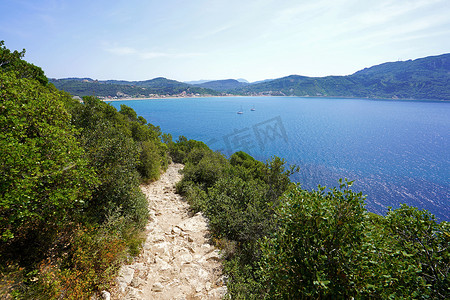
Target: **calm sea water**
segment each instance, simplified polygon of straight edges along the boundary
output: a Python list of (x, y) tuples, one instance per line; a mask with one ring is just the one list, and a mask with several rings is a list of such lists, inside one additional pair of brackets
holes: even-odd
[[(368, 210), (382, 214), (386, 212), (388, 206), (397, 207), (402, 203), (429, 210), (441, 220), (450, 220), (450, 102), (317, 98), (283, 97), (227, 97), (223, 98), (190, 98), (110, 102), (115, 107), (120, 109), (120, 103), (129, 106), (151, 123), (161, 127), (163, 132), (172, 134), (175, 140), (179, 135), (205, 142), (214, 150), (219, 150), (228, 155), (239, 150), (246, 151), (259, 160), (265, 161), (274, 155), (285, 158), (287, 162), (301, 167), (301, 172), (291, 178), (307, 189), (317, 188), (317, 184), (335, 187), (339, 178), (347, 178), (355, 181), (353, 190), (361, 191), (368, 196), (366, 200)], [(236, 114), (241, 108), (244, 114)]]

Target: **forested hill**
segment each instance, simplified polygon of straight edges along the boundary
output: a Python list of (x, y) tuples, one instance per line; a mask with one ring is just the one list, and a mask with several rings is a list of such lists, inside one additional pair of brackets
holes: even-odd
[(243, 87), (249, 85), (249, 83), (243, 82), (233, 79), (228, 79), (224, 80), (219, 80), (211, 81), (199, 84), (196, 85), (200, 87), (212, 89), (217, 91), (224, 92)]
[(348, 76), (309, 77), (293, 75), (257, 84), (249, 85), (233, 90), (232, 93), (242, 95), (275, 95), (298, 96), (329, 96), (350, 97), (419, 99), (450, 100), (450, 53), (437, 56), (433, 56), (412, 60), (386, 63), (364, 69)]
[(361, 70), (353, 74), (346, 76), (309, 77), (305, 76), (293, 75), (277, 79), (248, 83), (233, 79), (209, 81), (198, 84), (184, 83), (160, 77), (144, 81), (127, 81), (111, 80), (101, 81), (85, 78), (49, 79), (57, 88), (78, 96), (94, 95), (101, 97), (116, 97), (120, 98), (129, 97), (172, 96), (176, 95), (187, 96), (212, 95), (224, 95), (228, 94), (241, 95), (304, 96), (352, 97), (359, 98), (421, 99), (440, 100), (450, 100), (450, 53), (437, 56), (433, 56), (412, 60), (385, 63)]
[(150, 97), (156, 95), (167, 95), (171, 96), (180, 94), (193, 96), (198, 95), (218, 95), (219, 93), (213, 90), (191, 85), (173, 80), (160, 77), (144, 81), (125, 81), (111, 80), (101, 81), (85, 78), (48, 79), (59, 89), (63, 90), (75, 96), (92, 96), (94, 95), (100, 97), (117, 97), (121, 98), (126, 97)]

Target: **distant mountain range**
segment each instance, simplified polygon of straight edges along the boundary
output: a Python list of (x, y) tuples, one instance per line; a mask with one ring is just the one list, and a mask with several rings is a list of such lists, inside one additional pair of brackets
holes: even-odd
[(386, 63), (361, 70), (351, 75), (345, 76), (310, 77), (293, 75), (266, 82), (240, 87), (230, 92), (241, 95), (256, 95), (261, 94), (295, 96), (324, 96), (378, 98), (422, 99), (445, 100), (450, 100), (450, 54), (434, 56), (414, 60)]
[(370, 98), (450, 100), (450, 53), (437, 56), (433, 56), (412, 60), (385, 63), (361, 70), (351, 75), (343, 76), (311, 77), (292, 75), (282, 78), (251, 83), (243, 79), (234, 79), (207, 81), (201, 81), (185, 83), (163, 78), (157, 78), (145, 81), (119, 81), (115, 80), (99, 81), (85, 78), (49, 79), (56, 87), (77, 96), (92, 95), (104, 97), (124, 97), (123, 95), (134, 97), (147, 97), (151, 95), (184, 95), (188, 96), (203, 95), (224, 95), (228, 94), (239, 95), (306, 96), (347, 97)]
[[(193, 85), (198, 85), (209, 82), (218, 81), (216, 80), (198, 80), (196, 81), (185, 81), (184, 83), (190, 84)], [(240, 78), (241, 79), (236, 79), (236, 81), (244, 83), (249, 83), (246, 79)]]
[(229, 79), (225, 80), (221, 80), (211, 81), (195, 85), (197, 86), (214, 90), (222, 92), (226, 92), (237, 89), (243, 87), (247, 86), (249, 85), (248, 81), (247, 83), (232, 79)]
[(63, 90), (75, 96), (95, 96), (107, 98), (119, 98), (134, 97), (141, 98), (159, 96), (172, 96), (176, 95), (185, 96), (214, 95), (219, 95), (220, 93), (216, 91), (160, 77), (154, 79), (143, 81), (126, 81), (110, 80), (100, 81), (89, 78), (76, 78), (54, 79), (49, 79), (58, 89)]

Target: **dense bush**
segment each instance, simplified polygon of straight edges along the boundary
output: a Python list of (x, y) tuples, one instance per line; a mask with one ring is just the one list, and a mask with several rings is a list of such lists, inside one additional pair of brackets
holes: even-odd
[(438, 223), (433, 215), (427, 211), (404, 205), (394, 210), (390, 208), (381, 225), (371, 232), (381, 235), (376, 239), (372, 239), (370, 246), (379, 245), (376, 250), (376, 258), (383, 257), (377, 260), (377, 264), (370, 268), (377, 270), (374, 273), (375, 281), (384, 282), (384, 287), (376, 292), (392, 297), (425, 297), (445, 299), (449, 297), (450, 291), (449, 273), (450, 269), (450, 227), (448, 222)]
[(122, 106), (120, 111), (94, 97), (84, 97), (82, 104), (48, 83), (41, 69), (22, 60), (24, 52), (10, 51), (0, 42), (0, 260), (0, 288), (1, 298), (10, 297), (29, 299), (58, 299), (62, 298), (87, 299), (95, 292), (108, 285), (127, 253), (137, 255), (142, 240), (140, 234), (148, 219), (148, 204), (139, 187), (141, 182), (156, 180), (168, 164), (167, 146), (162, 143), (160, 129), (150, 124), (127, 106)]
[(12, 52), (4, 46), (4, 41), (0, 41), (0, 72), (4, 73), (9, 72), (14, 72), (18, 79), (22, 79), (26, 78), (35, 80), (41, 85), (45, 86), (48, 84), (48, 80), (41, 68), (34, 65), (23, 60), (25, 53), (25, 48), (20, 53), (16, 50)]
[(296, 187), (285, 195), (286, 199), (277, 209), (276, 214), (280, 226), (272, 238), (267, 237), (261, 242), (263, 255), (261, 262), (262, 276), (267, 288), (267, 292), (274, 299), (285, 298), (296, 299), (308, 297), (315, 298), (335, 297), (342, 298), (349, 298), (354, 295), (354, 276), (359, 261), (366, 214), (363, 204), (362, 195), (351, 192), (346, 183), (341, 183), (340, 189), (334, 188), (327, 192), (322, 187), (317, 191), (309, 192)]
[(210, 218), (210, 226), (212, 230), (218, 238), (226, 238), (237, 242), (241, 244), (249, 243), (257, 240), (263, 234), (267, 232), (267, 227), (270, 227), (271, 221), (270, 207), (265, 200), (265, 194), (266, 186), (256, 181), (245, 181), (238, 177), (226, 177), (218, 180), (214, 186), (208, 190), (208, 196), (205, 202), (205, 212)]
[(126, 244), (123, 238), (119, 235), (117, 231), (107, 231), (105, 227), (99, 228), (85, 228), (76, 230), (70, 237), (71, 248), (67, 257), (55, 259), (49, 259), (42, 261), (38, 267), (35, 278), (36, 284), (32, 285), (24, 293), (23, 297), (30, 299), (86, 299), (87, 295), (92, 295), (96, 290), (108, 287), (109, 283), (113, 280), (116, 273), (124, 259)]
[(286, 168), (284, 160), (275, 157), (266, 163), (258, 162), (246, 153), (237, 152), (226, 161), (221, 155), (182, 138), (170, 146), (172, 153), (183, 153), (184, 177), (177, 187), (178, 192), (184, 194), (194, 210), (202, 210), (209, 219), (213, 240), (222, 250), (225, 258), (224, 267), (229, 279), (227, 284), (230, 299), (276, 299), (335, 298), (339, 299), (394, 298), (427, 298), (446, 299), (449, 295), (448, 281), (450, 232), (448, 222), (438, 223), (431, 214), (405, 205), (398, 209), (389, 211), (386, 217), (368, 213), (364, 207), (364, 195), (350, 191), (351, 182), (340, 180), (338, 188), (327, 189), (319, 186), (318, 190), (306, 191), (290, 182), (289, 176), (299, 168)]
[[(98, 177), (100, 181), (98, 185), (94, 190), (87, 209), (88, 216), (94, 219), (98, 223), (103, 222), (114, 210), (128, 207), (131, 209), (123, 211), (124, 214), (129, 213), (134, 213), (133, 208), (136, 194), (134, 191), (139, 183), (139, 174), (136, 168), (139, 162), (139, 149), (137, 144), (133, 140), (130, 132), (124, 122), (125, 118), (109, 106), (94, 98), (87, 97), (84, 104), (80, 108), (79, 121), (75, 122), (82, 130), (79, 139), (82, 141), (88, 157), (91, 164), (97, 172)], [(145, 212), (142, 218), (146, 217)]]
[(164, 134), (162, 138), (168, 146), (169, 153), (173, 161), (179, 163), (185, 163), (188, 154), (194, 149), (199, 149), (197, 148), (203, 149), (206, 151), (211, 151), (206, 144), (202, 142), (193, 140), (188, 140), (185, 136), (180, 136), (178, 140), (175, 142), (172, 141), (172, 136), (169, 134)]
[(50, 235), (81, 216), (90, 193), (90, 187), (95, 184), (92, 171), (82, 149), (74, 136), (76, 129), (69, 124), (70, 117), (64, 108), (59, 91), (42, 86), (38, 81), (26, 78), (19, 78), (14, 71), (0, 73), (1, 88), (0, 93), (1, 104), (0, 111), (0, 204), (0, 224), (1, 236), (5, 246), (32, 235), (31, 231), (38, 232), (40, 236), (45, 232)]
[(289, 179), (289, 175), (296, 171), (295, 167), (286, 169), (284, 160), (275, 157), (265, 164), (254, 159), (244, 152), (234, 153), (228, 161), (222, 154), (212, 151), (199, 144), (181, 137), (176, 143), (172, 143), (170, 147), (173, 153), (183, 153), (183, 160), (185, 167), (183, 171), (184, 177), (177, 186), (177, 191), (184, 194), (193, 209), (202, 210), (209, 219), (211, 233), (216, 244), (221, 247), (227, 260), (224, 267), (230, 278), (228, 286), (233, 297), (238, 296), (250, 297), (252, 293), (258, 294), (254, 287), (259, 286), (258, 262), (260, 257), (258, 240), (276, 229), (277, 222), (274, 218), (273, 209), (277, 204), (277, 199), (292, 184)]
[[(168, 162), (165, 153), (165, 148), (161, 149), (158, 145), (152, 142), (148, 141), (143, 141), (141, 144), (141, 149), (140, 153), (139, 162), (137, 166), (137, 170), (141, 176), (143, 180), (148, 182), (159, 178), (161, 170), (167, 169)], [(163, 157), (160, 156), (163, 154)]]

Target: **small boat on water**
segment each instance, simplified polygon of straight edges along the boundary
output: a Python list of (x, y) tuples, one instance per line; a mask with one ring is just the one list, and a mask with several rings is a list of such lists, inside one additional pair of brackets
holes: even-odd
[(238, 114), (243, 114), (243, 112), (242, 105), (240, 109), (237, 113)]
[(256, 110), (253, 106), (251, 109), (251, 111), (255, 111)]

